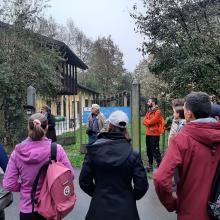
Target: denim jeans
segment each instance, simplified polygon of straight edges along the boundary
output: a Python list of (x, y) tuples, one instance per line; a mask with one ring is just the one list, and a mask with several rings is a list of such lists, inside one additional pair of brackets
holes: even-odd
[(93, 144), (97, 139), (97, 134), (91, 134), (93, 135), (89, 135), (89, 144)]

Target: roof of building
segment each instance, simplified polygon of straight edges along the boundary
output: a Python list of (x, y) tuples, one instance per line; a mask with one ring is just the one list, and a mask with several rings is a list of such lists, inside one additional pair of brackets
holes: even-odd
[[(35, 33), (34, 32), (34, 36), (41, 41), (45, 43), (49, 46), (53, 46), (54, 45), (58, 47), (60, 52), (64, 55), (65, 58), (67, 58), (69, 63), (74, 65), (79, 68), (84, 70), (88, 69), (88, 66), (72, 51), (64, 42), (56, 40), (52, 38), (50, 38), (46, 36)], [(13, 25), (6, 24), (0, 21), (0, 27), (4, 27), (7, 28)]]
[(77, 84), (77, 86), (79, 89), (87, 91), (93, 94), (98, 94), (100, 93), (92, 89), (87, 87), (80, 84)]
[(61, 53), (65, 55), (68, 59), (69, 63), (70, 63), (76, 66), (81, 69), (85, 70), (89, 68), (88, 67), (73, 51), (69, 48), (69, 46), (64, 43), (64, 42), (56, 40), (52, 38), (50, 38), (46, 36), (38, 34), (36, 34), (40, 39), (41, 40), (45, 41), (49, 44), (58, 46)]

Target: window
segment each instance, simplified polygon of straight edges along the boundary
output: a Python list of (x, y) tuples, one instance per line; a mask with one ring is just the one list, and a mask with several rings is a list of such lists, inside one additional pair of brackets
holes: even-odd
[(60, 117), (61, 113), (61, 102), (58, 102), (57, 105), (57, 115), (59, 115)]
[(89, 107), (89, 102), (87, 98), (85, 101), (85, 107)]
[(79, 101), (76, 102), (77, 105), (77, 109), (76, 114), (78, 115), (80, 112), (80, 108)]
[(72, 101), (72, 118), (75, 118), (75, 103), (76, 102)]

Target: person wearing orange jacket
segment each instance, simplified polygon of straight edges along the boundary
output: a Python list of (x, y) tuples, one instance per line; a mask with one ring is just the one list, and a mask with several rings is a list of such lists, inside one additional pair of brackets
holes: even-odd
[(147, 104), (149, 108), (148, 112), (147, 112), (143, 123), (145, 127), (146, 125), (146, 141), (147, 155), (149, 163), (149, 166), (147, 167), (148, 171), (153, 171), (153, 159), (155, 158), (158, 168), (161, 162), (161, 156), (159, 144), (161, 131), (160, 130), (160, 124), (162, 120), (163, 119), (162, 114), (157, 104), (157, 98), (150, 98), (147, 103)]

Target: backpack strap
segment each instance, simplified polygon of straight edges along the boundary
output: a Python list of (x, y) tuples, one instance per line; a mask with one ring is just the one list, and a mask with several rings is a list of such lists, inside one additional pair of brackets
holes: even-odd
[(53, 161), (57, 161), (57, 145), (54, 141), (52, 144), (51, 142), (51, 155), (50, 160)]
[(49, 161), (47, 162), (42, 166), (38, 172), (37, 176), (36, 176), (32, 186), (31, 195), (32, 210), (32, 214), (34, 212), (34, 208), (35, 204), (39, 203), (38, 202), (36, 198), (35, 199), (37, 188), (38, 183), (43, 170), (47, 170), (47, 169), (49, 165), (50, 161)]
[(49, 165), (50, 164), (52, 160), (56, 161), (57, 151), (57, 144), (55, 143), (51, 143), (51, 152), (49, 161), (48, 161), (42, 166), (38, 172), (37, 176), (36, 176), (32, 186), (31, 195), (32, 210), (32, 214), (34, 212), (34, 208), (35, 204), (39, 203), (38, 202), (36, 198), (35, 199), (38, 183), (40, 178), (43, 170), (47, 170)]

